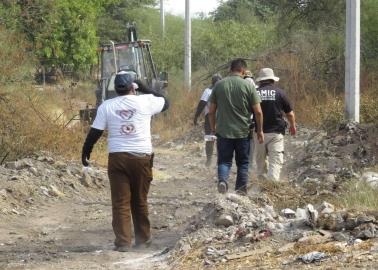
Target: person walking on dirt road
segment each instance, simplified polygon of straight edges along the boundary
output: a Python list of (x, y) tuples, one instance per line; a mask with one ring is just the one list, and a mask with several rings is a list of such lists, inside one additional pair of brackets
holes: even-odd
[(243, 79), (243, 76), (247, 66), (246, 62), (242, 59), (236, 59), (231, 62), (230, 72), (231, 70), (231, 75), (217, 83), (214, 88), (210, 99), (209, 120), (212, 134), (217, 135), (218, 165), (218, 191), (221, 193), (226, 193), (228, 189), (228, 181), (234, 153), (237, 167), (237, 176), (235, 189), (238, 193), (247, 194), (247, 189), (249, 163), (250, 141), (250, 121), (252, 112), (255, 113), (257, 132), (257, 137), (260, 143), (264, 143), (264, 136), (262, 128), (263, 116), (260, 106), (260, 99), (255, 89), (250, 83)]
[[(151, 116), (166, 110), (169, 106), (167, 99), (159, 94), (133, 82), (133, 78), (125, 72), (120, 72), (115, 76), (114, 84), (118, 97), (107, 100), (99, 106), (96, 117), (84, 144), (82, 154), (82, 162), (84, 166), (88, 166), (88, 161), (94, 145), (101, 136), (104, 130), (108, 129), (108, 149), (109, 153), (108, 164), (108, 174), (111, 188), (112, 210), (113, 219), (112, 224), (115, 237), (115, 250), (123, 252), (130, 250), (132, 240), (131, 229), (131, 216), (133, 221), (136, 247), (147, 246), (151, 241), (150, 224), (148, 213), (147, 197), (152, 177), (153, 155), (152, 149), (150, 128)], [(137, 90), (146, 95), (135, 95)]]
[[(215, 84), (222, 79), (221, 75), (217, 74), (213, 74), (211, 82), (211, 86), (205, 89), (198, 104), (194, 118), (194, 125), (197, 125), (198, 118), (204, 109), (205, 118), (204, 127), (205, 135), (211, 135), (211, 130), (210, 126), (208, 113), (210, 104), (209, 103), (209, 97), (211, 96), (212, 90)], [(210, 166), (211, 164), (213, 152), (214, 145), (214, 141), (206, 141), (206, 158), (207, 156), (206, 166)]]
[[(269, 68), (264, 68), (259, 71), (258, 76), (256, 80), (259, 85), (257, 91), (262, 101), (261, 106), (264, 116), (263, 127), (265, 142), (262, 144), (255, 144), (255, 154), (257, 170), (257, 177), (274, 181), (279, 181), (280, 177), (280, 173), (283, 165), (284, 143), (284, 136), (286, 127), (286, 123), (282, 116), (284, 112), (289, 123), (289, 131), (291, 135), (296, 135), (296, 129), (295, 116), (291, 104), (284, 91), (274, 84), (279, 81), (279, 78), (275, 76), (273, 70)], [(258, 140), (257, 136), (254, 136), (254, 142)]]

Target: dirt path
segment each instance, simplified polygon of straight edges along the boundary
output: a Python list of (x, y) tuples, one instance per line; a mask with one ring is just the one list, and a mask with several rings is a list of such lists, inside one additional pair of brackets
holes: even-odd
[[(123, 253), (112, 251), (114, 238), (111, 226), (111, 208), (108, 182), (103, 189), (92, 189), (90, 196), (81, 197), (79, 193), (72, 197), (65, 197), (57, 199), (49, 199), (33, 208), (21, 213), (1, 216), (0, 227), (0, 269), (149, 269), (204, 269), (204, 252), (210, 244), (189, 247), (190, 251), (183, 256), (178, 250), (177, 264), (168, 265), (168, 251), (172, 250), (185, 233), (186, 229), (191, 226), (190, 221), (216, 198), (216, 164), (209, 168), (205, 167), (204, 151), (202, 142), (196, 143), (192, 141), (186, 144), (177, 143), (155, 148), (156, 158), (154, 176), (149, 196), (151, 224), (154, 241), (150, 248)], [(365, 256), (366, 252), (376, 242), (366, 242), (364, 251), (353, 247), (349, 263), (349, 253), (336, 253), (331, 260), (322, 265), (286, 264), (288, 260), (307, 250), (312, 251), (317, 248), (328, 248), (328, 246), (316, 245), (281, 253), (276, 252), (290, 242), (282, 235), (276, 234), (268, 241), (251, 244), (239, 242), (232, 243), (220, 241), (214, 248), (234, 250), (256, 250), (256, 253), (247, 258), (223, 263), (214, 263), (208, 269), (241, 269), (245, 266), (262, 269), (298, 268), (335, 269), (359, 267), (373, 270), (378, 259), (372, 255)], [(287, 183), (282, 184), (281, 188), (273, 193), (268, 191), (260, 192), (256, 183), (252, 182), (249, 198), (255, 201), (262, 195), (261, 199), (267, 199), (279, 212), (281, 208), (303, 205), (310, 197), (303, 196), (294, 185)], [(301, 133), (296, 139), (287, 138), (286, 157), (287, 161), (284, 178), (294, 169), (296, 159), (301, 158), (310, 133)], [(230, 178), (230, 190), (235, 185), (235, 165)], [(294, 231), (289, 230), (293, 238), (297, 237)], [(270, 250), (262, 255), (260, 251), (265, 249)]]
[(110, 195), (99, 197), (97, 202), (75, 199), (66, 199), (45, 203), (24, 216), (20, 215), (5, 216), (0, 223), (0, 269), (7, 269), (164, 269), (162, 261), (166, 256), (160, 255), (167, 248), (172, 249), (179, 238), (188, 218), (199, 211), (207, 202), (213, 191), (211, 187), (215, 182), (212, 178), (214, 174), (202, 165), (202, 158), (196, 159), (189, 152), (198, 150), (196, 145), (182, 152), (177, 149), (157, 148), (155, 176), (150, 193), (150, 215), (153, 228), (154, 243), (148, 250), (138, 250), (127, 253), (112, 252), (114, 238), (111, 226), (111, 214)]

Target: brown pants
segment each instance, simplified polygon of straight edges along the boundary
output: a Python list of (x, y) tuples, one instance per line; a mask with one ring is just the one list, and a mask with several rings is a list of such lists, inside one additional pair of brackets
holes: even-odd
[(111, 188), (112, 208), (113, 219), (112, 224), (116, 238), (114, 242), (116, 246), (122, 246), (126, 245), (131, 246), (132, 237), (131, 232), (131, 217), (132, 215), (135, 237), (135, 244), (142, 244), (150, 238), (150, 222), (148, 216), (148, 211), (147, 196), (152, 178), (152, 164), (150, 156), (142, 157), (138, 157), (124, 152), (122, 153), (110, 153), (108, 161), (108, 174)]

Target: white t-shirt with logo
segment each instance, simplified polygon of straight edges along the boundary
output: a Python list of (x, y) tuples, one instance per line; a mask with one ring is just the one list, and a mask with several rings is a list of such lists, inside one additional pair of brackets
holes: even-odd
[(201, 97), (201, 100), (207, 102), (207, 104), (205, 108), (205, 114), (206, 116), (209, 112), (210, 105), (209, 102), (208, 103), (210, 97), (212, 93), (212, 89), (208, 88), (206, 88), (203, 93)]
[(126, 95), (107, 100), (99, 106), (96, 117), (92, 125), (93, 128), (101, 130), (108, 129), (108, 149), (109, 153), (120, 152), (128, 152), (152, 154), (151, 132), (150, 130), (151, 116), (161, 112), (165, 102), (164, 98), (155, 96), (151, 94), (146, 95)]

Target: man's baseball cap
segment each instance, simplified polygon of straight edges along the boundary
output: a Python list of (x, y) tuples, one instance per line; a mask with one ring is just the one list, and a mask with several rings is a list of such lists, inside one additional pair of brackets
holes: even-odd
[(122, 72), (117, 73), (115, 78), (114, 81), (114, 85), (116, 90), (119, 90), (124, 91), (130, 89), (131, 86), (133, 86), (133, 83), (134, 79), (132, 75), (124, 71), (120, 71)]
[(138, 86), (135, 82), (134, 84), (135, 74), (130, 74), (129, 72), (125, 71), (121, 71), (119, 72), (118, 72), (114, 80), (114, 88), (117, 90), (124, 91), (130, 89), (130, 88), (132, 85), (135, 90), (138, 89)]

